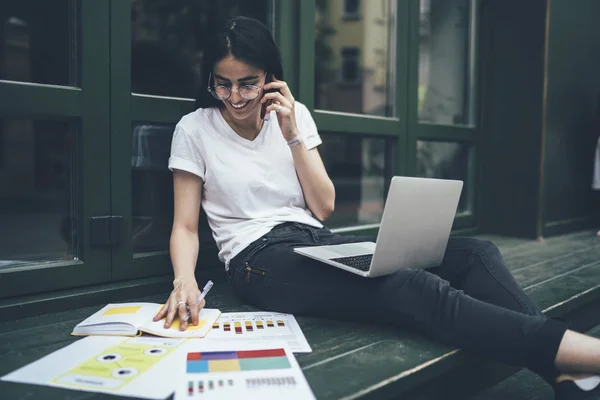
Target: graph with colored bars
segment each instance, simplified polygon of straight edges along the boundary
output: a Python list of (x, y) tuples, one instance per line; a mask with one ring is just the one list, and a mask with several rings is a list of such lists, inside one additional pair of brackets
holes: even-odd
[[(203, 352), (187, 352), (186, 374), (188, 381), (187, 391), (188, 397), (199, 395), (224, 398), (244, 390), (257, 389), (267, 390), (291, 388), (296, 385), (296, 379), (292, 374), (292, 366), (284, 349), (225, 351)], [(196, 379), (189, 379), (196, 376)]]
[(287, 387), (296, 386), (296, 381), (295, 377), (291, 376), (281, 376), (279, 377), (264, 377), (250, 378), (246, 379), (246, 389), (252, 389), (268, 387), (272, 388)]
[(245, 333), (251, 333), (255, 331), (263, 331), (270, 330), (273, 328), (286, 328), (286, 321), (281, 319), (273, 320), (262, 320), (258, 319), (256, 320), (228, 321), (216, 321), (212, 327), (213, 331), (234, 332), (238, 335), (241, 335)]
[(222, 379), (217, 380), (200, 380), (196, 381), (190, 380), (188, 383), (188, 395), (191, 396), (197, 391), (197, 393), (202, 394), (206, 391), (212, 391), (216, 389), (233, 388), (234, 386), (234, 379), (228, 379), (226, 380)]
[(213, 341), (223, 343), (228, 343), (232, 341), (236, 341), (246, 343), (263, 343), (268, 345), (274, 341), (281, 342), (285, 342), (292, 352), (308, 353), (312, 350), (294, 316), (290, 314), (267, 312), (245, 312), (240, 313), (222, 313), (219, 318), (212, 326), (205, 338), (206, 342)]
[[(296, 378), (293, 376), (281, 376), (279, 377), (263, 377), (249, 378), (245, 379), (245, 389), (251, 389), (274, 388), (295, 387), (296, 383)], [(230, 388), (228, 389), (235, 388), (234, 379), (220, 379), (216, 380), (188, 380), (188, 395), (192, 397), (195, 393), (202, 394), (216, 390)]]

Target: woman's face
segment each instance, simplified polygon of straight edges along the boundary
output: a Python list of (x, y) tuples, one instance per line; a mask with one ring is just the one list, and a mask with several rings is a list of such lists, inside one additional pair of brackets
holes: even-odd
[[(222, 101), (229, 115), (237, 120), (242, 120), (260, 115), (262, 93), (262, 86), (264, 83), (265, 71), (252, 67), (230, 55), (215, 64), (214, 73), (214, 80), (212, 84), (217, 85), (223, 85), (229, 87), (231, 91), (231, 96), (227, 99)], [(252, 85), (260, 87), (259, 95), (253, 100), (245, 99), (239, 95), (238, 90), (243, 85)]]

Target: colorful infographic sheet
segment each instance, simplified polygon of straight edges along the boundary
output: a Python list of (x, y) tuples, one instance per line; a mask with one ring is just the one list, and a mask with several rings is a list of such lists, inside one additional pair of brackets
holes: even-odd
[(69, 387), (95, 389), (112, 391), (120, 389), (142, 375), (150, 368), (162, 360), (180, 344), (183, 340), (171, 339), (160, 339), (143, 337), (126, 340), (102, 351), (66, 372), (53, 379), (53, 383)]
[[(237, 398), (266, 400), (271, 399), (284, 399), (288, 400), (299, 399), (311, 399), (315, 398), (300, 368), (291, 351), (285, 347), (285, 343), (271, 343), (276, 346), (266, 347), (258, 345), (239, 344), (236, 350), (208, 350), (206, 342), (202, 341), (190, 341), (186, 347), (185, 368), (184, 378), (180, 379), (175, 394), (175, 400), (190, 399), (232, 399)], [(206, 350), (192, 349), (200, 346)]]
[(218, 343), (226, 342), (237, 343), (250, 343), (268, 345), (270, 342), (275, 341), (285, 342), (292, 352), (297, 353), (310, 353), (312, 350), (294, 316), (289, 314), (266, 312), (249, 312), (245, 313), (222, 313), (203, 340)]
[[(148, 337), (125, 338), (119, 337), (98, 337), (92, 336), (80, 340), (16, 371), (2, 378), (2, 380), (32, 384), (54, 386), (92, 392), (108, 393), (117, 395), (151, 399), (163, 399), (172, 394), (174, 388), (173, 384), (172, 367), (178, 363), (177, 356), (173, 354), (186, 340), (180, 339)], [(164, 378), (170, 376), (169, 380)]]

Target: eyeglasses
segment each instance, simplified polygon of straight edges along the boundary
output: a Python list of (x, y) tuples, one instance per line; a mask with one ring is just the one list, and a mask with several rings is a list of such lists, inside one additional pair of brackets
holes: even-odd
[[(207, 91), (210, 92), (213, 97), (219, 100), (227, 100), (231, 96), (233, 88), (225, 85), (219, 85), (211, 86), (212, 78), (212, 74), (209, 74), (209, 77)], [(260, 95), (260, 91), (264, 84), (264, 80), (266, 77), (266, 72), (263, 78), (263, 82), (260, 86), (252, 85), (244, 85), (240, 86), (236, 89), (239, 95), (246, 100), (251, 100), (255, 99)]]

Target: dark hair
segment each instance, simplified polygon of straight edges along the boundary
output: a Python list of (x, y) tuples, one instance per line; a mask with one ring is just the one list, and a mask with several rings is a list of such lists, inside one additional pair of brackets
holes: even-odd
[(209, 73), (212, 72), (215, 64), (230, 55), (241, 61), (254, 67), (262, 69), (266, 72), (274, 74), (277, 79), (283, 80), (283, 69), (279, 50), (268, 28), (262, 23), (255, 19), (239, 16), (226, 21), (207, 41), (200, 83), (199, 94), (196, 100), (196, 108), (221, 107), (222, 102), (214, 98), (207, 90)]

